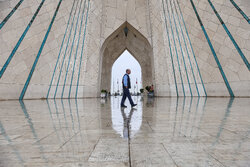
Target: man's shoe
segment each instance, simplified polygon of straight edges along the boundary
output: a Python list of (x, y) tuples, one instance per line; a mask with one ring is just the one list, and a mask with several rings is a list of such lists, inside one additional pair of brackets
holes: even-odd
[(123, 105), (120, 106), (123, 108), (127, 108), (127, 106)]
[(134, 104), (134, 105), (131, 106), (133, 107), (138, 106), (136, 105), (138, 104)]

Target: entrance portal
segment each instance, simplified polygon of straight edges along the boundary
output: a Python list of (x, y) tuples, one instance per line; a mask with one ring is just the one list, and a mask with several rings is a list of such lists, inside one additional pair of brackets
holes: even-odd
[[(147, 39), (138, 31), (127, 22), (122, 25), (106, 39), (102, 47), (101, 54), (101, 60), (100, 64), (101, 66), (100, 70), (101, 70), (99, 78), (100, 80), (100, 89), (105, 89), (111, 92), (111, 80), (112, 66), (121, 54), (126, 50), (130, 52), (139, 63), (141, 65), (142, 81), (143, 84), (142, 87), (153, 84), (153, 65), (152, 48), (149, 43)], [(121, 71), (121, 75), (123, 75), (125, 71)]]
[(130, 74), (131, 86), (130, 92), (134, 93), (134, 94), (139, 92), (140, 89), (142, 84), (141, 79), (141, 67), (137, 60), (126, 50), (121, 54), (121, 55), (114, 63), (112, 67), (112, 71), (111, 90), (111, 94), (115, 94), (114, 93), (118, 94), (122, 92), (122, 80), (123, 76), (125, 73), (126, 69), (130, 68), (132, 73)]

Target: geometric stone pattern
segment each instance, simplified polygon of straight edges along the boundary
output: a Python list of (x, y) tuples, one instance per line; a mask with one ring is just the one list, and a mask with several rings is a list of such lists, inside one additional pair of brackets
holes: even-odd
[[(200, 16), (204, 26), (210, 38), (212, 44), (231, 87), (236, 97), (237, 96), (249, 96), (249, 83), (250, 75), (249, 70), (244, 63), (232, 42), (213, 11), (207, 0), (202, 0), (198, 1), (194, 1), (194, 3)], [(179, 2), (184, 13), (184, 18), (188, 28), (190, 36), (197, 59), (208, 95), (213, 96), (219, 95), (224, 96), (228, 96), (225, 85), (212, 55), (211, 51), (192, 8), (190, 1), (186, 0)], [(231, 3), (230, 1), (219, 1), (211, 0), (214, 6), (232, 35), (238, 44), (248, 61), (250, 60), (250, 49), (249, 45), (250, 37), (249, 33), (250, 28), (248, 23)], [(238, 1), (240, 6), (244, 6), (244, 12), (249, 11), (250, 5), (248, 1)]]
[[(142, 69), (143, 86), (154, 83), (156, 96), (177, 96), (177, 87), (179, 96), (230, 96), (214, 57), (189, 0), (178, 1), (174, 0), (97, 0), (68, 0), (62, 2), (28, 86), (24, 99), (43, 98), (62, 98), (75, 97), (77, 92), (77, 97), (98, 97), (101, 88), (110, 89), (110, 82), (102, 79), (105, 74), (109, 79), (112, 63), (117, 59), (119, 51), (113, 48), (115, 56), (112, 58), (106, 55), (105, 49), (114, 47), (110, 39), (116, 34), (122, 35), (122, 27), (127, 24), (130, 31), (138, 34), (133, 37), (129, 33), (127, 43), (132, 46), (125, 45), (126, 40), (120, 43), (121, 49), (128, 49), (141, 65)], [(0, 80), (0, 99), (18, 99), (23, 89), (55, 11), (60, 0), (46, 0), (13, 57)], [(216, 53), (225, 74), (235, 96), (250, 96), (250, 73), (229, 37), (216, 16), (208, 1), (204, 0), (194, 1), (194, 3)], [(1, 70), (41, 2), (24, 0), (0, 30), (0, 66)], [(250, 28), (248, 23), (230, 1), (211, 1), (248, 61), (250, 60)], [(0, 18), (2, 21), (17, 4), (16, 0), (0, 1)], [(249, 16), (249, 10), (250, 6), (248, 0), (243, 0), (235, 3)], [(135, 36), (141, 37), (141, 43), (136, 41)], [(133, 51), (132, 47), (145, 49)], [(109, 64), (105, 64), (106, 60), (110, 60)], [(73, 22), (74, 11), (76, 16)], [(70, 35), (71, 24), (73, 29)], [(61, 51), (61, 57), (57, 58)], [(65, 59), (63, 62), (64, 52)]]
[[(114, 32), (104, 43), (101, 51), (102, 55), (103, 55), (101, 59), (102, 61), (102, 68), (100, 78), (101, 76), (101, 89), (103, 89), (110, 90), (111, 82), (111, 72), (112, 68), (110, 68), (117, 59), (121, 54), (126, 49), (134, 55), (134, 56), (138, 61), (141, 66), (142, 70), (142, 77), (143, 85), (151, 85), (153, 80), (152, 73), (153, 70), (151, 62), (153, 61), (152, 54), (152, 49), (148, 41), (137, 31), (130, 25), (127, 23), (125, 23)], [(124, 30), (125, 26), (126, 28), (127, 26), (128, 32), (127, 36), (125, 35)]]
[[(226, 166), (235, 167), (248, 167), (250, 162), (249, 113), (250, 102), (249, 98), (236, 98), (232, 99), (228, 98), (192, 98), (188, 97), (184, 98), (164, 98), (146, 99), (142, 100), (138, 97), (133, 96), (133, 100), (138, 102), (137, 109), (131, 110), (130, 107), (122, 110), (119, 104), (121, 97), (116, 98), (114, 97), (106, 99), (107, 101), (94, 98), (88, 99), (78, 99), (24, 100), (23, 103), (16, 100), (0, 101), (0, 167), (14, 167), (25, 166), (30, 167), (37, 166), (60, 167), (58, 166), (121, 167), (142, 167), (160, 167), (171, 166), (176, 167), (205, 166), (222, 167)], [(129, 105), (128, 100), (125, 105)]]

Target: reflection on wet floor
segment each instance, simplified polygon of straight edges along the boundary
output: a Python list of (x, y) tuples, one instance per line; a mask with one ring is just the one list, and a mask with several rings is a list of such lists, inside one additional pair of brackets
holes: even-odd
[(200, 166), (250, 166), (250, 140), (249, 136), (250, 130), (249, 112), (250, 104), (249, 98), (150, 98), (133, 97), (138, 106), (133, 110), (126, 100), (128, 108), (120, 109), (120, 103), (121, 97), (112, 97), (107, 99), (71, 99), (11, 101), (0, 101), (0, 166), (97, 166)]
[(111, 99), (112, 125), (113, 128), (121, 137), (128, 138), (129, 133), (130, 131), (130, 138), (134, 136), (137, 131), (139, 131), (140, 127), (142, 123), (142, 119), (143, 107), (141, 102), (138, 101), (142, 98), (140, 97), (134, 97), (134, 101), (137, 105), (138, 104), (135, 108), (131, 108), (127, 100), (126, 105), (129, 107), (127, 108), (120, 108), (121, 97), (117, 97)]

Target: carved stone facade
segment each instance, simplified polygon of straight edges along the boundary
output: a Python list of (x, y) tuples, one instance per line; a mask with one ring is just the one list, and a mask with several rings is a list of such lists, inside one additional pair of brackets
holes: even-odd
[[(243, 62), (242, 54), (248, 62), (250, 58), (250, 27), (247, 21), (230, 1), (202, 0), (197, 1), (185, 0), (71, 0), (50, 0), (42, 1), (24, 0), (2, 27), (0, 31), (0, 68), (7, 67), (0, 79), (0, 99), (18, 99), (24, 91), (24, 99), (47, 98), (89, 97), (98, 97), (101, 89), (110, 89), (111, 71), (112, 65), (122, 52), (126, 49), (138, 60), (142, 69), (143, 86), (154, 83), (157, 96), (230, 96), (229, 86), (235, 96), (250, 96), (250, 73), (246, 63)], [(4, 20), (16, 5), (16, 0), (0, 2), (0, 21)], [(248, 0), (242, 0), (238, 5), (249, 17), (250, 5)], [(211, 3), (217, 11), (231, 35), (226, 31), (213, 10)], [(24, 35), (27, 26), (39, 7), (41, 6), (35, 18)], [(197, 17), (197, 13), (202, 23), (211, 43), (207, 39)], [(124, 32), (125, 27), (129, 28), (127, 38)], [(216, 62), (215, 56), (219, 57), (219, 66)], [(43, 42), (47, 34), (47, 38), (42, 49)], [(7, 59), (13, 54), (11, 61)], [(36, 58), (40, 55), (36, 65)], [(33, 73), (30, 70), (35, 66)], [(239, 55), (239, 49), (243, 53)], [(224, 75), (220, 72), (222, 68)], [(52, 26), (49, 31), (51, 22)]]

